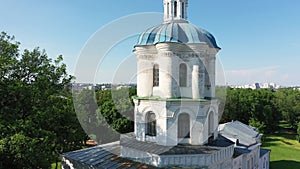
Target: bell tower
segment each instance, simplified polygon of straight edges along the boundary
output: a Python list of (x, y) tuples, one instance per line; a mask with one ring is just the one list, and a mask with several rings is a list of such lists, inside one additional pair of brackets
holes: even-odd
[(138, 43), (134, 48), (134, 52), (137, 57), (137, 97), (134, 98), (135, 108), (135, 136), (138, 141), (155, 143), (159, 145), (168, 146), (172, 146), (180, 144), (203, 145), (217, 138), (218, 116), (218, 101), (215, 97), (215, 66), (216, 54), (220, 49), (217, 44), (214, 37), (210, 33), (191, 24), (187, 20), (187, 14), (188, 0), (164, 0), (164, 21), (162, 24), (147, 30), (140, 35)]
[(188, 0), (164, 0), (164, 22), (168, 22), (176, 20), (177, 21), (186, 21), (187, 19), (187, 14)]

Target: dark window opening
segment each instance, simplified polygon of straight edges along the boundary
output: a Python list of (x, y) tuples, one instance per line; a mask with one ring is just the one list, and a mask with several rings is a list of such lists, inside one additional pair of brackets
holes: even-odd
[(188, 114), (187, 113), (183, 113), (179, 115), (178, 120), (178, 138), (190, 138), (190, 118)]
[(156, 136), (156, 116), (153, 112), (149, 112), (148, 114), (147, 112), (146, 119), (146, 135), (151, 136)]
[(169, 13), (170, 10), (170, 6), (168, 2), (167, 5), (167, 16), (169, 19), (169, 15), (170, 11)]
[(155, 64), (153, 68), (153, 86), (159, 86), (159, 65)]
[(180, 87), (187, 87), (187, 68), (186, 64), (182, 63), (181, 65), (180, 63), (179, 74), (179, 81)]
[(209, 122), (208, 127), (208, 131), (209, 133), (207, 134), (212, 135), (214, 134), (214, 121), (213, 112), (211, 112), (209, 113), (208, 122)]
[(185, 5), (183, 1), (182, 3), (182, 18), (186, 17), (185, 16)]
[(177, 1), (175, 1), (174, 4), (174, 17), (177, 17)]

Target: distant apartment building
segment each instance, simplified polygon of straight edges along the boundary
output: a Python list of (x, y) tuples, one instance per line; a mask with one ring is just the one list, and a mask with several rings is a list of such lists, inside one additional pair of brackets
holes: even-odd
[(242, 88), (246, 89), (248, 88), (253, 90), (258, 89), (269, 89), (276, 90), (280, 88), (281, 88), (281, 86), (276, 84), (277, 83), (254, 83), (254, 84), (238, 85), (232, 85), (229, 87), (234, 88)]
[(136, 86), (136, 84), (116, 84), (106, 83), (100, 84), (84, 83), (73, 83), (70, 88), (74, 91), (72, 92), (79, 93), (83, 91), (81, 90), (99, 90), (103, 91), (107, 90), (116, 89), (118, 90), (124, 88), (131, 88)]

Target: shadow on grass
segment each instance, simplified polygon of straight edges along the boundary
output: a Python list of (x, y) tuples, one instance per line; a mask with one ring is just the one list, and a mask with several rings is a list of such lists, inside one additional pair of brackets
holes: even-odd
[(282, 140), (278, 138), (273, 138), (269, 136), (267, 136), (263, 138), (262, 142), (264, 147), (267, 147), (274, 146), (278, 145), (278, 142)]
[(263, 147), (267, 147), (276, 146), (278, 145), (278, 143), (272, 142), (264, 142), (262, 143)]
[(265, 137), (267, 138), (263, 138), (265, 139), (262, 141), (267, 142), (274, 142), (282, 140), (278, 138)]
[(292, 143), (282, 140), (281, 140), (284, 144), (290, 145), (294, 145)]
[[(296, 138), (296, 134), (292, 134), (280, 133), (276, 133), (271, 135), (269, 134), (265, 135), (263, 138), (262, 142), (265, 143), (269, 144), (269, 146), (273, 146), (277, 144), (279, 143), (277, 142), (281, 142), (288, 145), (294, 145), (288, 142), (283, 140), (286, 139), (295, 140)], [(275, 138), (278, 137), (280, 138)]]
[(282, 161), (274, 161), (270, 163), (270, 169), (300, 169), (300, 162), (294, 161), (284, 160), (280, 160)]

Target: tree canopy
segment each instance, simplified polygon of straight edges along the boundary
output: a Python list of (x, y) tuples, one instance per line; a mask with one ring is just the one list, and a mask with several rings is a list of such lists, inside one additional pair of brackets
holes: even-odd
[(100, 144), (115, 141), (119, 139), (121, 133), (125, 133), (132, 132), (134, 127), (134, 108), (132, 98), (132, 96), (136, 95), (136, 88), (124, 88), (117, 90), (116, 89), (103, 91), (99, 90), (84, 90), (79, 93), (74, 94), (74, 104), (78, 118), (81, 124), (90, 137), (96, 140)]
[(300, 120), (300, 91), (289, 88), (281, 89), (274, 91), (267, 89), (260, 89), (256, 90), (246, 89), (235, 89), (227, 88), (227, 95), (226, 104), (223, 116), (221, 121), (222, 123), (227, 122), (233, 120), (238, 120), (246, 124), (249, 124), (253, 126), (258, 128), (261, 132), (266, 133), (274, 132), (277, 128), (280, 120), (286, 121), (293, 129), (297, 129), (297, 124)]
[(20, 50), (20, 43), (15, 41), (14, 37), (2, 32), (0, 36), (0, 132), (0, 168), (49, 168), (53, 162), (57, 161), (60, 153), (80, 148), (86, 137), (77, 120), (73, 106), (70, 90), (68, 88), (73, 77), (66, 73), (66, 65), (62, 63), (62, 56), (58, 56), (54, 61), (48, 57), (45, 51), (35, 47), (32, 51), (25, 49), (22, 53)]

